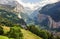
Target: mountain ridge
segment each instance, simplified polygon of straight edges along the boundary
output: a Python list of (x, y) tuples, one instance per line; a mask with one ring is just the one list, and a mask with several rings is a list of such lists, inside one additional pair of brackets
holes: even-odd
[(59, 11), (60, 7), (60, 2), (55, 2), (57, 3), (49, 4), (45, 6), (39, 11), (41, 15), (42, 14), (43, 14), (47, 16), (48, 16), (49, 22), (49, 26), (51, 26), (51, 28), (59, 28), (60, 27), (59, 23), (60, 25), (60, 15), (59, 17), (60, 13), (60, 9)]

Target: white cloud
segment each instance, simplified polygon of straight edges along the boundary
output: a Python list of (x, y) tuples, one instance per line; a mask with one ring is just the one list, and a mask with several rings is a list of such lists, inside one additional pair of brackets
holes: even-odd
[[(60, 1), (58, 0), (43, 0), (39, 2), (35, 3), (31, 3), (29, 2), (25, 3), (20, 0), (16, 0), (25, 7), (29, 7), (31, 10), (35, 10), (40, 7), (45, 6), (43, 5), (54, 3)], [(24, 0), (24, 1), (25, 1), (26, 0)]]
[(32, 11), (36, 5), (36, 2), (35, 4), (33, 3), (27, 3), (29, 2), (25, 3), (20, 0), (16, 0), (25, 7), (29, 7)]

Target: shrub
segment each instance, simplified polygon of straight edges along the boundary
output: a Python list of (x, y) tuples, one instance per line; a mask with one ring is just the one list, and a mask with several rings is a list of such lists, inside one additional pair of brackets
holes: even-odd
[(56, 36), (56, 39), (60, 39), (60, 36)]
[(35, 34), (43, 38), (44, 39), (50, 39), (52, 35), (47, 31), (45, 30), (39, 29), (38, 25), (37, 27), (34, 25), (29, 25), (31, 26), (27, 26), (29, 31), (30, 31)]
[(0, 35), (3, 35), (4, 32), (2, 27), (0, 25)]
[(9, 33), (8, 34), (9, 39), (10, 38), (21, 39), (23, 35), (21, 32), (20, 27), (16, 26), (9, 28), (11, 29)]

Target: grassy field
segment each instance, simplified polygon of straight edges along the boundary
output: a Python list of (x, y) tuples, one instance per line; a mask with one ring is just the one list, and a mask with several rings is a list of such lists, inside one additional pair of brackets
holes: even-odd
[(34, 34), (27, 30), (21, 29), (21, 30), (23, 34), (23, 38), (26, 39), (43, 39)]

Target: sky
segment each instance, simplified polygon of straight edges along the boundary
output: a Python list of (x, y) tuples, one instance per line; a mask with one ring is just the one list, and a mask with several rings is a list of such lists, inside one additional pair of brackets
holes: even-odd
[(60, 0), (16, 0), (25, 7), (27, 7), (31, 9), (31, 10), (35, 10), (39, 8), (40, 7), (42, 7), (47, 4), (55, 3), (59, 1), (60, 1)]
[(27, 3), (27, 2), (31, 3), (35, 3), (41, 1), (39, 0), (24, 0), (26, 1), (22, 0), (23, 2)]

